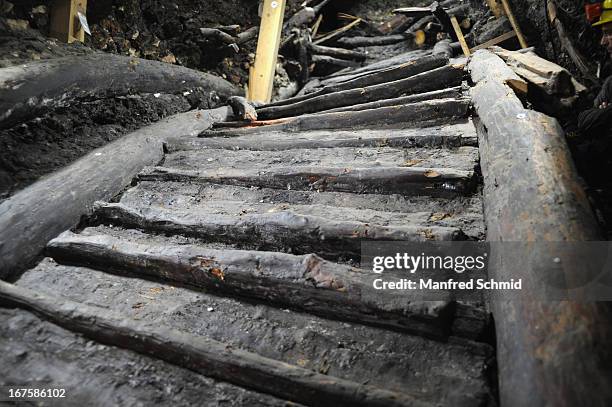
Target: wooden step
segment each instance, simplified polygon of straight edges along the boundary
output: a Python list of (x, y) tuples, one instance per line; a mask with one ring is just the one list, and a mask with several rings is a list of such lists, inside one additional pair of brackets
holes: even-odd
[[(456, 304), (451, 300), (452, 294), (440, 291), (427, 296), (439, 301), (421, 301), (422, 293), (407, 291), (374, 290), (372, 281), (380, 276), (355, 268), (326, 261), (312, 254), (301, 256), (272, 252), (218, 249), (199, 245), (160, 244), (145, 240), (136, 241), (104, 234), (89, 233), (77, 234), (66, 232), (49, 243), (47, 251), (60, 264), (88, 266), (102, 270), (148, 276), (227, 294), (253, 298), (307, 311), (317, 315), (387, 327), (437, 339), (445, 339), (452, 334)], [(474, 332), (460, 333), (474, 338), (479, 336), (485, 328), (486, 316), (481, 312), (481, 322), (473, 326)]]
[(420, 401), (405, 393), (394, 392), (333, 377), (271, 359), (243, 350), (235, 349), (227, 344), (204, 337), (161, 326), (159, 324), (124, 318), (121, 314), (76, 302), (57, 296), (46, 295), (4, 282), (0, 282), (0, 299), (4, 304), (28, 310), (64, 328), (81, 334), (99, 342), (128, 349), (161, 359), (211, 377), (282, 398), (312, 405), (331, 406), (418, 406), (429, 407), (435, 404)]
[(352, 220), (340, 220), (333, 217), (333, 212), (329, 214), (319, 213), (314, 207), (309, 211), (316, 214), (304, 214), (291, 209), (245, 213), (226, 213), (225, 209), (231, 209), (231, 205), (218, 209), (215, 213), (207, 208), (192, 208), (188, 210), (170, 209), (152, 206), (142, 206), (133, 207), (118, 203), (97, 203), (94, 215), (99, 221), (159, 233), (184, 235), (196, 237), (206, 242), (223, 242), (250, 249), (286, 251), (299, 254), (316, 253), (328, 259), (358, 259), (361, 253), (361, 244), (365, 242), (386, 241), (411, 242), (465, 240), (466, 236), (460, 229), (441, 226), (417, 222), (423, 214), (413, 216), (411, 223), (409, 218), (402, 222), (385, 224)]
[(320, 130), (288, 135), (282, 132), (265, 131), (245, 136), (231, 135), (229, 130), (224, 132), (224, 137), (194, 138), (181, 137), (170, 139), (165, 143), (165, 150), (170, 153), (186, 150), (219, 149), (238, 150), (265, 150), (276, 151), (312, 148), (363, 147), (401, 147), (405, 148), (420, 147), (440, 148), (445, 147), (450, 148), (466, 146), (477, 147), (477, 136), (471, 120), (442, 126), (402, 129), (394, 129), (344, 130), (332, 131)]
[(458, 196), (452, 199), (425, 197), (406, 197), (395, 194), (385, 195), (286, 190), (263, 188), (251, 188), (229, 185), (208, 184), (204, 183), (142, 181), (135, 186), (129, 189), (121, 196), (120, 203), (134, 208), (150, 206), (187, 211), (196, 210), (203, 210), (218, 214), (220, 209), (227, 214), (259, 213), (289, 209), (306, 214), (312, 214), (327, 217), (332, 213), (335, 220), (355, 220), (366, 223), (382, 224), (415, 222), (461, 229), (467, 235), (472, 238), (482, 238), (484, 234), (484, 224), (481, 197), (477, 195), (466, 197)]
[(373, 385), (389, 390), (418, 395), (419, 400), (439, 403), (443, 405), (475, 405), (474, 401), (486, 394), (487, 359), (492, 356), (492, 349), (483, 344), (470, 343), (466, 346), (435, 341), (358, 324), (342, 323), (286, 309), (213, 295), (162, 283), (104, 273), (97, 270), (59, 265), (48, 259), (24, 275), (16, 284), (45, 294), (62, 295), (71, 300), (112, 310), (127, 317), (158, 324), (197, 335), (201, 335), (259, 355), (344, 379)]
[(322, 167), (278, 167), (270, 170), (258, 169), (237, 169), (192, 171), (165, 167), (148, 168), (138, 175), (140, 180), (173, 181), (212, 183), (250, 187), (258, 187), (297, 190), (330, 191), (375, 194), (398, 194), (412, 196), (420, 195), (446, 197), (471, 194), (475, 189), (476, 180), (474, 172), (442, 168), (401, 167), (354, 168)]
[(334, 167), (340, 167), (344, 169), (379, 167), (408, 167), (449, 168), (467, 171), (473, 171), (478, 161), (478, 149), (474, 147), (461, 147), (456, 149), (414, 148), (409, 149), (386, 147), (339, 147), (335, 148), (317, 148), (293, 149), (289, 151), (280, 151), (224, 150), (214, 149), (183, 151), (167, 154), (164, 163), (164, 167), (200, 171), (204, 170), (245, 169), (258, 168), (269, 170), (274, 168), (291, 167), (297, 168), (307, 166)]
[(62, 327), (22, 309), (0, 308), (0, 365), (5, 367), (0, 382), (4, 386), (18, 386), (27, 383), (27, 387), (66, 389), (66, 402), (60, 405), (113, 405), (117, 406), (158, 405), (188, 406), (201, 405), (204, 399), (206, 405), (237, 405), (283, 407), (298, 405), (291, 401), (279, 398), (208, 377), (159, 359), (156, 355), (143, 355), (130, 350), (98, 343)]

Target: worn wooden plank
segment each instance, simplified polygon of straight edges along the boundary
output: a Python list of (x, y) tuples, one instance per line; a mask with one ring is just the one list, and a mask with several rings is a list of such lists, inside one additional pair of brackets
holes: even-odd
[[(356, 259), (360, 258), (362, 242), (387, 241), (438, 241), (461, 240), (466, 238), (460, 229), (436, 225), (427, 221), (430, 214), (420, 214), (420, 222), (407, 223), (407, 219), (401, 222), (388, 213), (389, 223), (383, 223), (373, 218), (368, 221), (352, 219), (333, 218), (328, 214), (318, 212), (312, 213), (300, 213), (299, 208), (291, 209), (280, 209), (264, 212), (248, 211), (244, 213), (226, 213), (232, 207), (231, 203), (223, 210), (210, 211), (210, 208), (199, 208), (193, 207), (187, 211), (173, 207), (169, 209), (143, 205), (129, 206), (118, 203), (98, 204), (95, 214), (96, 220), (116, 225), (121, 225), (158, 233), (174, 234), (196, 237), (204, 241), (230, 243), (242, 248), (287, 251), (298, 254), (315, 253), (329, 259), (347, 258)], [(412, 220), (418, 220), (419, 215), (414, 214)]]
[(210, 170), (201, 171), (183, 170), (164, 167), (153, 167), (138, 175), (141, 180), (188, 181), (246, 186), (254, 186), (287, 189), (389, 194), (440, 196), (452, 196), (468, 194), (472, 192), (475, 183), (474, 172), (449, 169), (409, 167), (363, 168), (346, 169), (335, 167), (287, 167), (268, 170), (228, 170), (221, 172)]
[[(266, 304), (240, 300), (153, 281), (102, 272), (94, 269), (59, 265), (49, 258), (34, 269), (25, 273), (15, 285), (50, 295), (61, 295), (71, 300), (112, 310), (125, 316), (210, 338), (259, 355), (315, 371), (322, 371), (331, 376), (362, 383), (367, 380), (369, 384), (388, 390), (408, 393), (423, 401), (452, 406), (473, 406), (486, 395), (487, 387), (486, 371), (488, 358), (492, 356), (494, 350), (484, 343), (472, 342), (461, 345), (430, 340), (420, 337), (355, 323), (342, 323), (293, 310), (279, 308)], [(95, 229), (91, 233), (109, 233), (140, 241), (142, 235), (135, 231), (116, 228)], [(203, 391), (216, 389), (209, 385)], [(143, 242), (154, 237), (142, 237)], [(166, 364), (167, 370), (174, 367)], [(163, 238), (155, 238), (163, 243)]]
[(187, 211), (196, 210), (216, 211), (218, 206), (233, 203), (237, 213), (251, 213), (266, 208), (274, 210), (296, 208), (311, 208), (307, 214), (322, 213), (331, 207), (335, 208), (332, 213), (339, 220), (345, 219), (350, 214), (357, 217), (351, 220), (385, 222), (389, 219), (418, 219), (426, 213), (432, 215), (427, 218), (432, 224), (459, 228), (471, 237), (484, 237), (484, 223), (482, 215), (482, 203), (479, 195), (449, 199), (423, 196), (417, 197), (407, 197), (396, 194), (384, 195), (337, 192), (325, 192), (262, 188), (252, 188), (228, 185), (182, 182), (168, 182), (140, 181), (136, 186), (129, 189), (122, 195), (120, 202), (125, 205), (135, 207), (144, 205), (169, 209), (174, 208)]
[(272, 93), (278, 53), (283, 25), (283, 21), (286, 3), (286, 0), (264, 0), (262, 8), (262, 16), (255, 59), (255, 63), (250, 73), (249, 84), (249, 100), (266, 103), (270, 101)]
[(165, 148), (168, 153), (187, 150), (213, 149), (244, 150), (263, 150), (276, 151), (311, 148), (362, 147), (395, 147), (412, 148), (416, 147), (447, 148), (454, 148), (464, 146), (476, 146), (476, 134), (471, 122), (464, 123), (452, 123), (443, 126), (384, 130), (373, 129), (363, 130), (340, 130), (332, 132), (324, 130), (304, 132), (289, 139), (284, 132), (270, 131), (256, 133), (246, 136), (235, 135), (225, 130), (224, 137), (171, 138), (166, 141)]
[[(423, 301), (421, 293), (385, 291), (376, 290), (371, 284), (377, 275), (347, 266), (326, 261), (313, 254), (299, 256), (273, 252), (211, 249), (197, 245), (142, 244), (106, 235), (78, 235), (66, 232), (48, 244), (48, 252), (59, 263), (73, 265), (84, 265), (107, 271), (129, 273), (159, 278), (219, 293), (251, 298), (301, 310), (322, 316), (391, 328), (439, 340), (449, 336), (455, 323), (454, 314), (458, 308), (452, 300), (454, 294), (444, 291), (431, 292), (427, 301)], [(478, 338), (487, 323), (485, 313), (474, 309), (476, 317), (470, 316), (471, 331), (457, 333), (470, 338)]]
[(5, 305), (22, 308), (33, 312), (67, 329), (104, 343), (129, 349), (159, 358), (208, 376), (284, 398), (310, 404), (336, 406), (372, 405), (381, 406), (430, 406), (430, 403), (422, 403), (405, 394), (383, 390), (370, 386), (335, 378), (237, 349), (217, 341), (148, 323), (125, 319), (122, 315), (58, 297), (44, 295), (0, 281), (0, 301)]
[(342, 147), (314, 149), (310, 148), (292, 149), (289, 154), (286, 150), (276, 151), (246, 150), (226, 150), (208, 149), (201, 151), (185, 151), (167, 154), (163, 166), (180, 169), (199, 170), (249, 169), (254, 168), (260, 168), (268, 170), (291, 166), (300, 167), (307, 166), (336, 167), (349, 170), (353, 168), (391, 167), (412, 166), (438, 168), (450, 168), (467, 171), (474, 170), (478, 160), (477, 148), (469, 147), (445, 150), (439, 149), (416, 148), (408, 149), (380, 146), (374, 147)]
[(204, 137), (249, 135), (264, 131), (281, 131), (286, 133), (328, 129), (358, 129), (372, 127), (400, 127), (430, 126), (443, 123), (451, 123), (466, 118), (470, 107), (470, 101), (466, 99), (436, 99), (394, 106), (388, 106), (365, 110), (327, 113), (322, 112), (280, 119), (257, 121), (246, 124), (244, 122), (228, 123), (232, 128), (215, 128), (201, 132), (199, 136)]

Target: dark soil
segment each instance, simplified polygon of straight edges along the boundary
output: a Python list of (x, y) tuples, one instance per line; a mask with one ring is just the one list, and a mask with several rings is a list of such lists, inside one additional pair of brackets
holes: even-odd
[(119, 138), (125, 134), (169, 115), (189, 110), (195, 108), (186, 97), (173, 95), (135, 95), (133, 96), (100, 100), (60, 109), (50, 114), (16, 126), (10, 129), (0, 131), (0, 199), (5, 198), (14, 192), (30, 184), (40, 177), (64, 166), (93, 150)]

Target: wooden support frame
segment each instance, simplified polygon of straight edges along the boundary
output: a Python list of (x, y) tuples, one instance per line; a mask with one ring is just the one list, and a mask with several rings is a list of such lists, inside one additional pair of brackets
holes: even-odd
[(283, 24), (286, 0), (264, 0), (262, 10), (261, 23), (254, 66), (250, 69), (249, 87), (247, 96), (249, 100), (264, 103), (268, 103), (271, 99), (275, 72)]
[(470, 50), (462, 33), (462, 31), (456, 16), (451, 16), (453, 17), (450, 17), (451, 24), (454, 30), (460, 44), (463, 52), (466, 57), (470, 57)]
[(87, 0), (54, 0), (52, 4), (51, 13), (50, 36), (58, 39), (63, 42), (70, 43), (77, 41), (84, 42), (85, 32), (79, 21), (78, 12), (86, 15), (87, 4)]

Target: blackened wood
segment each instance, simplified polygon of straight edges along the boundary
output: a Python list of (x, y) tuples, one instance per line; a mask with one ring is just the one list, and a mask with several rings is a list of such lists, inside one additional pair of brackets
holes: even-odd
[(405, 62), (390, 68), (384, 68), (371, 72), (361, 73), (357, 73), (355, 77), (350, 77), (338, 83), (328, 85), (317, 91), (303, 95), (272, 103), (259, 107), (262, 109), (270, 107), (292, 104), (326, 94), (384, 83), (406, 78), (427, 71), (444, 66), (448, 63), (448, 59), (441, 56), (434, 57), (428, 56), (417, 60)]
[[(244, 122), (232, 123), (232, 127), (242, 127), (231, 129), (207, 130), (200, 133), (200, 137), (209, 137), (229, 135), (246, 135), (261, 131), (277, 131), (296, 132), (312, 130), (352, 128), (356, 129), (361, 127), (374, 126), (382, 126), (402, 124), (406, 126), (418, 123), (447, 123), (467, 116), (470, 104), (468, 100), (437, 99), (402, 105), (384, 107), (366, 110), (329, 113), (318, 113), (273, 120), (252, 122), (245, 126)], [(460, 83), (460, 77), (456, 82), (451, 84), (456, 84)]]
[(344, 59), (360, 61), (364, 61), (367, 57), (365, 53), (346, 49), (342, 48), (322, 46), (309, 43), (308, 47), (313, 54), (318, 55), (325, 55), (341, 59)]
[(372, 109), (389, 106), (396, 106), (410, 103), (414, 103), (428, 100), (449, 98), (452, 99), (457, 99), (463, 97), (463, 88), (461, 86), (421, 93), (389, 99), (385, 99), (372, 102), (337, 108), (324, 111), (322, 113), (327, 113), (349, 111), (358, 111)]
[(248, 213), (240, 215), (208, 213), (206, 209), (200, 210), (194, 208), (188, 211), (148, 207), (133, 208), (119, 203), (98, 204), (94, 215), (97, 219), (108, 223), (160, 233), (165, 233), (196, 237), (208, 242), (219, 242), (233, 244), (240, 248), (254, 248), (279, 251), (289, 251), (296, 254), (316, 253), (327, 259), (350, 258), (358, 260), (361, 253), (361, 243), (372, 241), (442, 241), (463, 240), (467, 237), (458, 228), (442, 227), (424, 223), (381, 225), (372, 220), (367, 223), (361, 221), (332, 219), (323, 214), (303, 214), (294, 209), (265, 213)]
[(413, 34), (401, 33), (403, 34), (393, 34), (381, 36), (366, 37), (362, 36), (345, 37), (337, 40), (336, 43), (342, 47), (353, 48), (375, 46), (379, 46), (390, 45), (408, 41), (414, 38)]
[(171, 137), (165, 143), (165, 150), (170, 153), (186, 150), (201, 150), (210, 148), (236, 150), (262, 150), (277, 151), (295, 149), (305, 149), (345, 147), (372, 147), (381, 146), (413, 148), (425, 147), (436, 148), (454, 148), (464, 146), (477, 146), (476, 135), (470, 121), (441, 126), (403, 129), (354, 130), (336, 131), (331, 134), (325, 130), (302, 133), (298, 138), (285, 136), (283, 132), (270, 132), (241, 136), (225, 133), (225, 137), (193, 138), (183, 138)]
[(432, 51), (434, 55), (443, 55), (448, 58), (452, 58), (454, 55), (454, 50), (451, 45), (452, 41), (449, 39), (444, 39), (435, 43), (435, 44)]
[[(496, 70), (482, 70), (486, 66), (491, 66), (487, 59), (497, 58), (503, 65), (502, 59), (487, 51), (481, 50), (474, 54), (469, 66), (475, 83), (472, 94), (476, 110), (482, 122), (479, 134), (482, 167), (484, 178), (484, 202), (488, 241), (589, 241), (602, 239), (597, 224), (572, 162), (562, 128), (555, 119), (525, 108)], [(546, 300), (542, 298), (521, 298), (517, 300), (494, 299), (492, 303), (498, 349), (498, 363), (501, 405), (608, 405), (612, 400), (612, 373), (608, 367), (612, 364), (612, 358), (607, 341), (612, 335), (612, 313), (608, 303), (594, 302), (585, 298), (583, 302)], [(503, 268), (489, 267), (492, 277), (506, 280), (518, 276), (529, 276), (542, 285), (554, 266), (550, 259), (555, 257), (553, 251), (542, 244), (527, 256), (516, 256), (509, 248), (494, 255), (490, 264), (503, 264)], [(584, 270), (570, 267), (564, 269), (566, 279), (573, 282)]]
[(54, 109), (91, 100), (142, 93), (181, 93), (199, 88), (215, 96), (210, 99), (211, 107), (216, 107), (215, 98), (225, 101), (230, 96), (239, 94), (239, 89), (219, 77), (175, 65), (154, 61), (104, 53), (97, 53), (89, 55), (74, 57), (66, 57), (35, 62), (0, 69), (0, 128), (6, 128), (44, 114)]
[(0, 278), (5, 278), (10, 274), (25, 270), (37, 257), (47, 242), (61, 232), (76, 225), (82, 216), (89, 212), (93, 203), (97, 200), (108, 200), (123, 190), (143, 167), (160, 162), (164, 155), (162, 145), (166, 137), (180, 135), (193, 135), (209, 127), (213, 121), (218, 121), (229, 115), (229, 109), (224, 107), (215, 110), (207, 111), (194, 111), (176, 115), (161, 122), (136, 131), (108, 145), (95, 150), (64, 169), (38, 181), (0, 204)]
[(293, 103), (279, 106), (263, 107), (257, 110), (260, 119), (271, 119), (294, 116), (363, 103), (384, 99), (394, 98), (409, 94), (420, 93), (460, 85), (464, 74), (462, 65), (448, 65), (402, 79), (358, 88), (354, 88), (315, 96)]
[(176, 364), (207, 376), (291, 400), (308, 404), (331, 406), (351, 406), (356, 405), (371, 406), (429, 406), (407, 395), (335, 378), (237, 349), (221, 342), (148, 323), (139, 322), (105, 310), (57, 297), (47, 296), (0, 281), (0, 300), (4, 306), (23, 308), (69, 330), (80, 333), (94, 340), (110, 345), (128, 349)]
[[(438, 340), (446, 340), (452, 333), (456, 304), (451, 300), (453, 293), (440, 291), (431, 294), (431, 301), (423, 301), (420, 293), (411, 296), (409, 292), (380, 291), (373, 288), (372, 282), (381, 276), (346, 266), (326, 261), (313, 254), (299, 256), (273, 252), (234, 250), (217, 250), (193, 245), (141, 244), (107, 235), (78, 235), (67, 231), (49, 243), (48, 251), (59, 264), (87, 266), (105, 271), (143, 275), (182, 284), (217, 293), (249, 298), (305, 311), (317, 315), (395, 329)], [(480, 315), (480, 326), (473, 324), (475, 331), (467, 332), (469, 338), (477, 337), (485, 326), (486, 318), (482, 311), (474, 309), (473, 315)]]
[(452, 196), (468, 194), (473, 190), (475, 181), (473, 172), (449, 169), (408, 167), (360, 168), (348, 169), (332, 167), (298, 167), (276, 168), (268, 171), (248, 170), (228, 170), (223, 172), (183, 170), (163, 167), (155, 167), (140, 174), (139, 179), (146, 180), (187, 181), (235, 185), (249, 187), (254, 186), (297, 190), (332, 191), (362, 193), (438, 196)]

